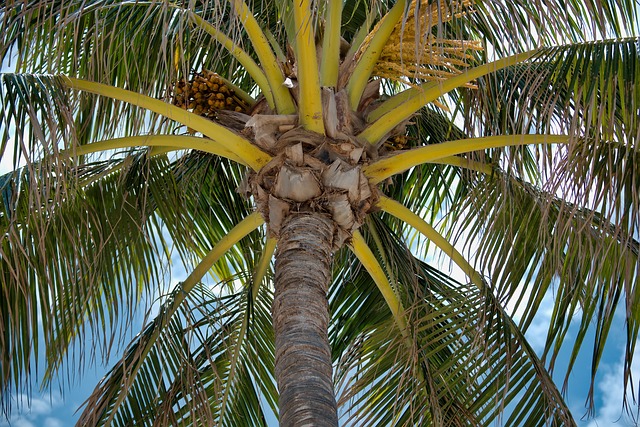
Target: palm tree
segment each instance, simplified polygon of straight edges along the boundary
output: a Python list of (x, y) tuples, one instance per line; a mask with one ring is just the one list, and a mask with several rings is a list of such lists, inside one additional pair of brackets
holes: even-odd
[[(558, 1), (532, 2), (485, 0), (365, 2), (355, 1), (151, 1), (9, 1), (0, 7), (0, 56), (18, 72), (2, 75), (2, 159), (13, 158), (14, 171), (0, 178), (0, 350), (0, 387), (5, 414), (11, 409), (12, 394), (29, 388), (32, 368), (42, 366), (44, 383), (61, 374), (71, 378), (86, 365), (123, 353), (85, 403), (78, 425), (266, 425), (269, 412), (278, 412), (280, 425), (485, 425), (575, 425), (573, 417), (551, 376), (563, 344), (572, 350), (566, 379), (581, 348), (592, 345), (591, 390), (607, 337), (622, 311), (626, 336), (625, 367), (629, 374), (639, 328), (638, 257), (640, 162), (640, 39), (628, 37), (638, 33), (638, 5), (634, 2)], [(553, 313), (543, 354), (536, 354), (524, 335), (549, 293), (554, 293)], [(460, 281), (424, 262), (436, 250), (467, 275)], [(172, 281), (169, 263), (175, 254), (192, 269), (183, 281)], [(145, 325), (125, 348), (121, 344), (146, 305)], [(575, 339), (566, 335), (572, 322), (578, 325)]]

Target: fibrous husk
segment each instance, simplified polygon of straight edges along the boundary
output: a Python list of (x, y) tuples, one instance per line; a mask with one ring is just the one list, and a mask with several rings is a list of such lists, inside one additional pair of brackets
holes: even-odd
[(252, 118), (248, 115), (241, 112), (232, 111), (228, 110), (220, 110), (216, 112), (216, 118), (218, 122), (226, 127), (236, 130), (241, 131), (246, 127), (246, 123)]
[(301, 143), (297, 143), (299, 144), (291, 145), (285, 148), (285, 155), (289, 163), (296, 166), (303, 166), (304, 158), (303, 148)]
[(268, 223), (271, 231), (277, 237), (282, 225), (290, 210), (290, 205), (286, 202), (277, 198), (272, 195), (269, 195), (268, 208), (268, 217), (269, 219)]
[(355, 223), (355, 219), (351, 205), (346, 194), (342, 193), (335, 193), (329, 195), (327, 199), (327, 207), (332, 216), (333, 220), (342, 228), (345, 230), (352, 230)]
[(274, 150), (279, 153), (283, 151), (287, 147), (294, 144), (302, 143), (304, 146), (312, 148), (319, 146), (325, 141), (326, 137), (323, 135), (308, 131), (301, 127), (294, 127), (294, 128), (285, 132), (278, 138), (278, 142), (274, 146)]
[(338, 130), (341, 133), (349, 136), (358, 134), (365, 128), (366, 124), (362, 117), (351, 109), (349, 102), (348, 94), (344, 88), (335, 94), (336, 107), (337, 115), (339, 119)]
[[(372, 195), (366, 178), (359, 167), (354, 167), (338, 159), (327, 169), (322, 173), (323, 184), (327, 187), (343, 190), (347, 192), (350, 203), (357, 203), (364, 198), (368, 198)], [(363, 181), (365, 185), (362, 185)]]
[(249, 113), (250, 116), (261, 115), (274, 115), (277, 113), (272, 109), (270, 108), (266, 98), (262, 94), (256, 101), (256, 102), (250, 110)]
[(365, 86), (358, 109), (360, 111), (364, 110), (365, 108), (380, 97), (380, 81), (381, 80), (377, 79), (370, 82)]
[(256, 145), (272, 153), (272, 151), (281, 134), (280, 129), (281, 126), (293, 125), (294, 127), (297, 123), (297, 115), (264, 115), (256, 114), (247, 121), (245, 127), (253, 131), (253, 139)]
[(349, 159), (350, 159), (352, 163), (357, 164), (360, 160), (362, 157), (364, 153), (364, 147), (354, 147), (349, 153)]
[(317, 197), (323, 193), (318, 181), (311, 169), (296, 168), (294, 169), (285, 164), (280, 170), (276, 179), (275, 185), (272, 193), (279, 198), (292, 200), (298, 202), (305, 202)]
[(335, 139), (338, 137), (338, 127), (339, 121), (337, 113), (336, 101), (333, 90), (331, 88), (323, 87), (322, 92), (323, 119), (326, 136)]
[(341, 118), (338, 125), (338, 130), (348, 135), (355, 135), (354, 129), (352, 117), (353, 117), (351, 109), (349, 103), (347, 91), (343, 89), (337, 92), (334, 96), (336, 107), (336, 112), (337, 116)]
[[(279, 136), (273, 147), (276, 154), (259, 172), (251, 175), (246, 186), (252, 196), (259, 210), (268, 222), (268, 232), (271, 236), (278, 237), (283, 223), (290, 212), (319, 212), (330, 215), (337, 225), (334, 239), (335, 249), (339, 248), (363, 222), (371, 207), (375, 204), (376, 190), (370, 187), (368, 180), (362, 171), (362, 163), (367, 158), (363, 147), (350, 142), (338, 141), (307, 131), (300, 127), (296, 127)], [(261, 125), (260, 120), (251, 123)]]

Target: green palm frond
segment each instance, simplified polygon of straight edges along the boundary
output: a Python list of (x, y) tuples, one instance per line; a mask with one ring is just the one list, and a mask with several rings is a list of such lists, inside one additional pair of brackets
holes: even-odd
[[(99, 419), (113, 418), (113, 425), (129, 425), (134, 420), (139, 425), (208, 425), (217, 419), (228, 425), (267, 425), (265, 413), (274, 413), (277, 402), (277, 394), (273, 377), (274, 341), (270, 318), (270, 308), (273, 296), (269, 288), (262, 288), (256, 298), (248, 299), (250, 282), (245, 276), (234, 276), (212, 288), (201, 283), (190, 291), (178, 310), (168, 321), (165, 317), (170, 313), (173, 300), (181, 296), (184, 291), (180, 284), (167, 296), (157, 315), (130, 345), (122, 361), (117, 363), (98, 386), (88, 401), (80, 422), (84, 425), (100, 425)], [(141, 366), (128, 390), (123, 385), (131, 367), (140, 362)], [(124, 400), (115, 413), (110, 409), (124, 393)], [(223, 288), (244, 289), (231, 294), (219, 291)], [(150, 339), (155, 341), (150, 350), (145, 350)], [(248, 328), (244, 328), (245, 319), (249, 319)], [(150, 387), (157, 392), (149, 392)]]
[[(213, 70), (229, 65), (229, 56), (200, 31), (195, 31), (189, 19), (189, 9), (172, 2), (163, 3), (147, 1), (133, 3), (111, 0), (93, 2), (88, 5), (84, 2), (73, 0), (68, 2), (42, 1), (37, 5), (26, 5), (21, 2), (8, 2), (2, 11), (6, 20), (4, 26), (9, 29), (2, 40), (0, 55), (3, 59), (10, 53), (17, 54), (19, 71), (56, 74), (81, 75), (94, 81), (113, 84), (126, 81), (131, 89), (159, 96), (180, 73), (189, 73), (191, 68), (209, 67)], [(206, 13), (208, 18), (228, 15), (227, 7), (219, 2), (207, 2)], [(228, 31), (229, 20), (215, 19), (216, 24), (228, 24), (221, 30)], [(196, 13), (204, 13), (201, 7), (196, 7)], [(143, 63), (138, 60), (142, 57), (150, 59)]]
[[(20, 1), (4, 13), (17, 33), (12, 37), (9, 31), (3, 43), (2, 58), (7, 52), (3, 49), (10, 49), (18, 53), (17, 66), (19, 71), (54, 74), (83, 75), (93, 80), (113, 84), (120, 84), (126, 81), (130, 88), (143, 91), (154, 96), (163, 96), (172, 81), (176, 80), (175, 68), (172, 64), (178, 37), (182, 38), (188, 23), (188, 19), (171, 19), (174, 9), (143, 5), (123, 5), (119, 2), (94, 3), (91, 7), (84, 7), (82, 2), (68, 2), (64, 4), (53, 2), (40, 2), (39, 8), (28, 8)], [(143, 125), (139, 112), (128, 107), (119, 111), (112, 106), (96, 104), (95, 97), (84, 97), (79, 101), (78, 122), (89, 131), (93, 128), (113, 129), (113, 119), (117, 117), (131, 121), (129, 131)], [(155, 58), (147, 64), (137, 64), (140, 57)], [(160, 28), (165, 28), (173, 35), (165, 39)], [(101, 114), (94, 114), (96, 105)]]
[(464, 16), (456, 30), (470, 29), (470, 33), (483, 39), (493, 48), (499, 56), (525, 50), (542, 45), (558, 45), (570, 41), (577, 42), (598, 39), (623, 37), (638, 33), (639, 21), (637, 6), (630, 2), (616, 0), (608, 2), (571, 0), (567, 1), (552, 0), (544, 3), (507, 2), (493, 1), (473, 1), (473, 12)]
[[(118, 362), (102, 381), (85, 404), (87, 409), (82, 415), (80, 421), (83, 425), (98, 425), (108, 420), (114, 425), (129, 425), (134, 422), (141, 425), (173, 425), (193, 422), (193, 425), (202, 425), (220, 415), (220, 400), (228, 371), (230, 347), (226, 338), (229, 329), (237, 327), (242, 309), (243, 292), (221, 297), (206, 286), (200, 285), (195, 288), (184, 301), (178, 313), (169, 321), (163, 318), (168, 308), (166, 304), (161, 306), (158, 314), (129, 346), (122, 361)], [(235, 392), (232, 396), (232, 414), (246, 421), (248, 425), (265, 425), (257, 387), (252, 388), (250, 376), (236, 382)], [(125, 379), (129, 366), (140, 363), (143, 356), (143, 364), (132, 383)], [(160, 338), (148, 353), (144, 349), (147, 341), (159, 333)], [(124, 393), (126, 397), (122, 405), (114, 410), (113, 405), (117, 397)], [(179, 285), (168, 297), (167, 305), (171, 303), (172, 296), (183, 291)], [(261, 372), (245, 365), (242, 374)], [(158, 412), (158, 407), (163, 408), (163, 412)]]
[(76, 143), (78, 136), (72, 124), (74, 120), (73, 109), (69, 107), (70, 100), (60, 81), (49, 76), (33, 75), (23, 75), (1, 74), (0, 105), (2, 109), (0, 116), (0, 130), (1, 136), (0, 153), (3, 157), (9, 143), (14, 146), (14, 168), (28, 160), (34, 161), (44, 156), (72, 146)]
[[(478, 81), (479, 90), (468, 94), (474, 98), (466, 116), (472, 120), (468, 131), (484, 134), (501, 134), (522, 131), (563, 130), (577, 136), (567, 147), (494, 150), (481, 154), (484, 160), (506, 169), (508, 173), (496, 172), (496, 180), (484, 179), (484, 184), (472, 181), (461, 197), (468, 197), (455, 211), (464, 218), (460, 225), (474, 238), (473, 247), (479, 247), (478, 266), (493, 273), (492, 282), (498, 284), (500, 297), (520, 301), (524, 326), (530, 324), (546, 292), (553, 288), (557, 298), (545, 352), (549, 365), (553, 367), (574, 314), (580, 316), (579, 329), (572, 348), (569, 372), (580, 348), (584, 346), (585, 333), (594, 323), (597, 337), (593, 344), (592, 382), (604, 348), (604, 344), (617, 307), (624, 302), (628, 309), (626, 317), (635, 310), (635, 284), (637, 280), (638, 225), (632, 219), (638, 217), (637, 191), (638, 173), (637, 137), (639, 100), (635, 84), (638, 80), (638, 39), (626, 39), (546, 49), (530, 63)], [(635, 342), (637, 328), (634, 318), (628, 318), (627, 343)], [(633, 354), (632, 344), (627, 346), (626, 362), (629, 367)]]
[[(475, 182), (475, 175), (464, 167), (453, 167), (448, 165), (435, 162), (421, 164), (388, 179), (381, 183), (381, 187), (385, 194), (392, 199), (397, 201), (422, 217), (429, 223), (443, 227), (452, 219), (447, 213), (465, 197), (465, 186), (470, 182)], [(437, 144), (449, 141), (470, 138), (454, 121), (447, 113), (436, 108), (426, 106), (413, 120), (416, 124), (408, 128), (408, 148)], [(464, 166), (466, 161), (477, 161), (491, 169), (493, 163), (486, 163), (492, 159), (485, 158), (483, 152), (464, 153), (458, 157)], [(393, 218), (389, 218), (387, 222), (393, 225), (395, 231), (402, 235), (407, 235), (413, 244), (418, 243), (414, 238), (411, 231), (404, 223)], [(429, 242), (421, 242), (427, 245), (423, 248), (419, 249), (417, 253), (424, 249), (428, 249)], [(392, 154), (403, 153), (399, 151)]]
[[(148, 332), (135, 346), (136, 350), (128, 355), (112, 370), (103, 387), (99, 385), (89, 401), (87, 410), (81, 419), (81, 423), (94, 425), (104, 422), (108, 424), (115, 420), (127, 424), (132, 402), (139, 406), (138, 401), (141, 397), (129, 389), (135, 390), (142, 384), (142, 393), (149, 395), (145, 385), (149, 382), (148, 374), (149, 364), (158, 365), (152, 355), (165, 345), (164, 335), (180, 317), (193, 312), (189, 307), (183, 312), (185, 305), (202, 279), (233, 245), (257, 228), (263, 222), (257, 213), (253, 213), (235, 226), (227, 235), (220, 239), (184, 281), (178, 284), (163, 306), (160, 316), (147, 328)], [(232, 281), (234, 276), (225, 279), (230, 281), (228, 285), (231, 292), (236, 288)], [(142, 407), (149, 411), (152, 405), (147, 400)], [(172, 362), (165, 360), (163, 362), (171, 364)], [(158, 366), (165, 366), (161, 362)], [(160, 381), (160, 377), (154, 381)], [(140, 418), (136, 414), (135, 419)]]
[[(149, 160), (143, 153), (128, 158), (126, 167), (118, 160), (89, 164), (69, 171), (76, 180), (67, 182), (66, 198), (50, 207), (51, 200), (45, 200), (42, 205), (34, 205), (33, 194), (46, 195), (40, 188), (47, 186), (30, 176), (27, 167), (3, 177), (3, 198), (1, 224), (3, 228), (2, 251), (3, 274), (2, 286), (6, 308), (3, 312), (3, 326), (17, 339), (5, 341), (3, 355), (10, 358), (3, 363), (3, 386), (26, 383), (21, 374), (33, 359), (32, 342), (37, 355), (39, 341), (32, 326), (19, 320), (27, 316), (41, 319), (45, 330), (44, 340), (40, 345), (47, 354), (47, 377), (53, 375), (63, 361), (68, 362), (67, 370), (84, 361), (65, 358), (69, 344), (86, 335), (95, 337), (95, 352), (105, 358), (110, 353), (112, 337), (120, 335), (127, 326), (140, 299), (149, 296), (159, 288), (163, 275), (159, 259), (169, 260), (168, 243), (162, 230), (168, 231), (174, 245), (187, 263), (208, 249), (211, 241), (218, 241), (253, 208), (233, 190), (239, 185), (243, 171), (232, 164), (227, 165), (228, 175), (208, 173), (218, 167), (213, 159), (191, 155), (173, 164), (161, 156)], [(221, 277), (229, 276), (231, 269), (241, 271), (253, 268), (251, 254), (255, 252), (255, 240), (250, 240), (229, 253), (214, 271)], [(58, 261), (36, 266), (28, 259), (36, 256)], [(53, 310), (40, 301), (55, 301)], [(77, 242), (83, 242), (85, 246), (79, 248)], [(24, 305), (19, 311), (16, 304)]]
[[(7, 38), (0, 43), (0, 55), (3, 59), (12, 52), (17, 54), (17, 70), (23, 72), (80, 76), (88, 80), (122, 87), (160, 99), (169, 99), (172, 86), (179, 78), (188, 77), (192, 72), (207, 69), (220, 72), (250, 92), (253, 87), (251, 79), (240, 70), (227, 52), (212, 36), (196, 28), (190, 18), (192, 11), (172, 3), (107, 1), (95, 2), (87, 8), (86, 2), (70, 1), (63, 5), (53, 1), (42, 1), (40, 7), (26, 8), (20, 1), (6, 11), (0, 8), (8, 22), (4, 24), (15, 30), (5, 32)], [(150, 132), (176, 129), (175, 123), (162, 121), (155, 115), (147, 116), (134, 106), (112, 102), (89, 95), (82, 95), (76, 101), (76, 125), (92, 139), (113, 137), (113, 132), (123, 132), (127, 135), (144, 133), (143, 128)], [(225, 5), (211, 1), (202, 12), (216, 23), (221, 31), (231, 34), (233, 26), (239, 24), (233, 19), (222, 19), (230, 13)], [(229, 76), (228, 69), (239, 69), (237, 75)], [(112, 126), (116, 118), (120, 126)]]
[[(146, 134), (149, 128), (139, 116), (129, 126), (138, 126), (136, 132), (127, 134), (126, 130), (113, 125), (113, 121), (122, 119), (133, 112), (125, 113), (123, 104), (91, 97), (90, 105), (95, 108), (96, 121), (86, 119), (82, 114), (86, 114), (84, 101), (88, 100), (86, 96), (72, 97), (60, 78), (49, 75), (11, 74), (2, 74), (2, 119), (0, 125), (3, 143), (0, 147), (4, 153), (8, 144), (12, 144), (18, 156), (13, 159), (15, 166), (28, 162), (37, 162), (49, 157), (57, 157), (64, 150), (105, 138)], [(100, 123), (99, 115), (110, 118)], [(172, 126), (177, 126), (173, 121)]]
[[(556, 303), (544, 355), (545, 363), (553, 369), (561, 348), (570, 347), (572, 353), (566, 375), (567, 381), (580, 348), (592, 346), (593, 360), (591, 374), (594, 379), (617, 308), (623, 303), (628, 309), (625, 316), (632, 316), (636, 306), (635, 290), (638, 274), (638, 249), (637, 228), (632, 219), (638, 217), (637, 198), (633, 195), (638, 181), (637, 169), (638, 159), (634, 133), (614, 132), (622, 138), (619, 142), (610, 142), (596, 133), (593, 139), (575, 139), (570, 147), (560, 147), (556, 150), (525, 147), (520, 150), (495, 150), (470, 154), (491, 166), (491, 175), (454, 174), (453, 180), (461, 184), (452, 186), (444, 180), (434, 187), (453, 189), (443, 199), (452, 210), (451, 214), (442, 218), (441, 226), (463, 235), (469, 252), (473, 252), (476, 265), (492, 278), (499, 299), (523, 312), (521, 325), (525, 330), (539, 311), (544, 295), (553, 289)], [(626, 364), (630, 366), (637, 329), (635, 318), (628, 318)], [(433, 193), (424, 193), (416, 199), (424, 201), (425, 214), (438, 218), (437, 213), (448, 211), (433, 203)], [(606, 129), (634, 128), (637, 118), (616, 113), (617, 121)], [(575, 315), (580, 317), (576, 338), (569, 345), (567, 331)], [(586, 332), (594, 327), (597, 335), (592, 345), (585, 341)], [(409, 203), (417, 203), (415, 198), (401, 196), (391, 185), (392, 195)], [(421, 176), (414, 170), (397, 178)], [(429, 180), (439, 176), (423, 172)], [(503, 123), (513, 124), (515, 120), (506, 119)], [(430, 171), (444, 168), (432, 165)], [(629, 101), (626, 105), (637, 105), (636, 101)], [(500, 167), (507, 168), (508, 173), (501, 172)], [(420, 171), (430, 170), (426, 164)]]
[[(526, 183), (513, 179), (508, 183), (491, 188), (481, 183), (460, 213), (471, 219), (460, 222), (461, 226), (473, 233), (477, 247), (477, 260), (483, 260), (482, 271), (493, 272), (491, 279), (496, 285), (496, 295), (501, 301), (509, 302), (522, 313), (521, 324), (525, 330), (541, 307), (542, 299), (547, 292), (553, 289), (555, 296), (555, 305), (544, 354), (552, 368), (563, 343), (567, 343), (569, 326), (579, 316), (579, 329), (573, 347), (567, 377), (570, 372), (587, 330), (595, 327), (597, 338), (593, 346), (592, 383), (604, 349), (604, 344), (619, 304), (623, 303), (629, 309), (625, 314), (629, 327), (625, 339), (631, 344), (637, 337), (636, 321), (632, 313), (637, 309), (636, 292), (639, 243), (623, 220), (613, 226), (607, 215), (569, 203)], [(626, 353), (627, 364), (633, 359), (633, 351)]]
[[(193, 352), (193, 368), (199, 377), (179, 375), (170, 380), (168, 389), (178, 391), (161, 398), (162, 412), (173, 416), (159, 421), (155, 420), (155, 425), (169, 425), (173, 422), (182, 425), (208, 425), (213, 420), (219, 420), (226, 425), (267, 425), (265, 413), (276, 413), (277, 393), (273, 376), (274, 362), (274, 340), (271, 322), (270, 309), (273, 298), (272, 291), (267, 287), (260, 288), (255, 296), (249, 291), (254, 284), (240, 276), (232, 279), (243, 284), (244, 290), (228, 298), (219, 296), (217, 292), (207, 291), (225, 314), (225, 319), (216, 319), (208, 316), (212, 309), (198, 307), (203, 317), (197, 323), (200, 343)], [(197, 403), (207, 409), (205, 416), (195, 409), (186, 392), (199, 384), (203, 389), (202, 401)], [(156, 402), (144, 401), (152, 411)]]
[[(159, 211), (177, 249), (183, 253), (200, 258), (209, 250), (212, 242), (217, 242), (243, 219), (253, 213), (254, 209), (250, 202), (235, 191), (240, 186), (246, 169), (232, 162), (199, 152), (190, 152), (175, 162), (173, 172), (182, 197), (177, 201), (169, 200), (159, 207)], [(233, 256), (219, 265), (221, 275), (228, 275), (232, 271), (251, 271), (253, 267), (253, 252), (260, 252), (262, 236), (241, 241), (238, 251), (232, 250)], [(184, 218), (190, 222), (184, 226), (174, 226), (175, 219)]]
[[(46, 350), (49, 369), (56, 369), (67, 353), (67, 347), (79, 336), (94, 335), (98, 354), (108, 355), (111, 345), (109, 336), (117, 336), (127, 324), (137, 302), (156, 286), (162, 274), (155, 259), (167, 258), (166, 243), (159, 232), (160, 225), (149, 208), (147, 192), (123, 182), (115, 175), (101, 181), (101, 185), (84, 189), (71, 186), (66, 188), (64, 203), (51, 204), (51, 200), (34, 198), (35, 193), (45, 197), (48, 185), (55, 184), (54, 180), (41, 180), (26, 168), (4, 180), (1, 222), (2, 232), (1, 249), (3, 306), (2, 325), (7, 334), (3, 343), (3, 369), (2, 377), (3, 388), (12, 382), (20, 383), (20, 374), (41, 348)], [(43, 323), (44, 342), (38, 336), (36, 318)], [(156, 160), (150, 164), (150, 169), (163, 169), (162, 160)], [(48, 263), (34, 263), (33, 259), (49, 259)], [(85, 242), (84, 247), (78, 247), (77, 242)], [(35, 322), (24, 322), (30, 318)]]
[[(603, 158), (599, 158), (596, 173), (583, 173), (595, 166), (593, 152), (627, 147), (625, 151), (629, 157), (637, 146), (638, 110), (640, 103), (640, 95), (634, 82), (640, 78), (638, 65), (640, 39), (622, 39), (570, 45), (542, 49), (529, 63), (510, 68), (478, 80), (478, 90), (468, 91), (456, 99), (465, 118), (466, 130), (470, 136), (500, 135), (527, 132), (566, 134), (572, 137), (567, 154), (562, 148), (544, 147), (496, 150), (482, 154), (484, 161), (497, 165), (506, 165), (522, 178), (535, 182), (545, 181), (558, 188), (552, 192), (570, 191), (564, 185), (567, 180), (577, 187), (590, 189), (599, 185), (595, 182), (601, 175)], [(603, 193), (588, 195), (578, 192), (578, 196), (572, 200), (577, 204), (588, 204), (586, 197), (597, 199)], [(630, 156), (627, 161), (619, 163), (620, 168), (604, 168), (610, 170), (617, 169), (621, 176), (627, 174), (626, 168), (634, 162)], [(602, 182), (614, 182), (615, 178), (611, 176)], [(582, 176), (580, 183), (570, 176)]]
[[(108, 106), (116, 110), (112, 112), (111, 120), (123, 119), (122, 127), (136, 123), (126, 123), (121, 115), (128, 107), (118, 112), (122, 105), (134, 106), (165, 118), (164, 122), (189, 126), (208, 137), (197, 144), (184, 146), (179, 148), (198, 148), (211, 153), (222, 154), (226, 151), (232, 152), (232, 157), (241, 159), (243, 164), (247, 164), (256, 170), (269, 161), (271, 157), (237, 133), (227, 127), (171, 104), (134, 92), (89, 81), (61, 76), (3, 74), (2, 79), (8, 89), (3, 100), (8, 110), (0, 129), (7, 140), (9, 129), (13, 126), (19, 129), (18, 140), (14, 142), (15, 151), (19, 151), (25, 132), (29, 138), (29, 149), (22, 149), (26, 161), (40, 160), (46, 156), (63, 157), (93, 153), (88, 147), (75, 152), (77, 144), (89, 145), (97, 130), (88, 128), (79, 122), (78, 112), (82, 111), (76, 99), (72, 100), (65, 89), (74, 89), (82, 91), (81, 96), (86, 93), (104, 96)], [(124, 130), (119, 126), (115, 126), (110, 122), (108, 128), (96, 132), (103, 138), (112, 138), (115, 132)], [(214, 144), (220, 148), (210, 150), (206, 147), (208, 139), (212, 139)], [(145, 142), (140, 137), (129, 141), (123, 146), (130, 146), (132, 141)], [(145, 127), (141, 126), (133, 135), (144, 132)], [(118, 148), (116, 144), (112, 147), (103, 142), (105, 149)], [(150, 119), (150, 115), (143, 115)]]
[[(350, 328), (354, 331), (337, 339), (343, 349), (338, 364), (337, 380), (341, 390), (347, 425), (421, 425), (425, 424), (450, 425), (485, 424), (498, 419), (505, 408), (512, 408), (507, 414), (520, 425), (543, 425), (547, 422), (574, 425), (569, 410), (564, 406), (552, 380), (515, 325), (491, 295), (473, 285), (458, 283), (417, 260), (397, 241), (388, 241), (389, 229), (383, 235), (387, 271), (403, 285), (412, 339), (416, 339), (414, 348), (407, 348), (405, 339), (394, 330), (392, 318), (381, 297), (368, 292), (366, 275), (357, 267), (348, 274), (348, 285), (334, 295), (336, 318), (342, 319), (340, 331)], [(367, 306), (366, 317), (350, 317), (349, 311)], [(382, 231), (385, 225), (375, 220), (376, 227)], [(503, 400), (498, 406), (492, 400), (497, 398)], [(361, 290), (356, 295), (352, 290), (352, 286)], [(525, 389), (529, 399), (522, 399)], [(455, 357), (464, 353), (464, 358)], [(423, 375), (424, 383), (418, 380)]]
[(469, 129), (480, 135), (528, 132), (579, 133), (597, 139), (624, 139), (624, 135), (638, 126), (637, 109), (640, 102), (640, 96), (634, 84), (639, 78), (639, 54), (640, 38), (627, 38), (565, 45), (540, 49), (536, 55), (527, 63), (505, 69), (478, 79), (478, 90), (467, 92), (465, 101), (467, 118), (476, 120), (468, 122)]
[[(477, 194), (468, 189), (451, 196), (452, 200), (468, 199), (463, 204), (453, 203), (455, 215), (446, 221), (454, 222), (460, 217), (471, 248), (480, 247), (476, 261), (486, 272), (493, 271), (492, 282), (497, 284), (500, 297), (528, 300), (524, 325), (528, 325), (537, 311), (544, 293), (553, 286), (558, 297), (546, 351), (552, 368), (568, 328), (572, 313), (582, 312), (581, 325), (573, 349), (571, 368), (592, 319), (597, 323), (592, 376), (596, 371), (618, 302), (624, 298), (628, 307), (634, 307), (634, 284), (637, 279), (637, 228), (632, 219), (638, 217), (637, 198), (633, 196), (637, 184), (637, 130), (638, 92), (632, 88), (637, 79), (638, 39), (628, 39), (573, 45), (543, 50), (530, 64), (516, 67), (478, 81), (479, 90), (469, 92), (477, 101), (459, 98), (472, 107), (465, 116), (473, 118), (476, 105), (480, 113), (468, 128), (471, 133), (490, 134), (508, 134), (520, 131), (564, 131), (588, 137), (574, 139), (568, 147), (546, 148), (498, 149), (476, 155), (493, 168), (501, 166), (520, 179), (498, 173), (498, 183), (486, 177)], [(626, 340), (635, 342), (635, 321), (631, 320)], [(524, 288), (521, 284), (532, 280), (536, 283)], [(532, 298), (524, 295), (533, 289), (537, 290)], [(627, 351), (627, 365), (632, 357), (632, 351)], [(479, 184), (472, 179), (468, 184), (473, 188)]]

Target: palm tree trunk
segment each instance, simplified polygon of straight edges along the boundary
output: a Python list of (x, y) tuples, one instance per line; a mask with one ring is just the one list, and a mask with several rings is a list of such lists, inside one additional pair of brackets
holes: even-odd
[(272, 311), (276, 339), (275, 373), (279, 391), (279, 413), (280, 425), (284, 427), (317, 426), (329, 426), (334, 427), (338, 425), (337, 408), (332, 378), (332, 362), (327, 330), (329, 319), (327, 292), (331, 277), (331, 253), (334, 228), (333, 222), (325, 216), (311, 213), (292, 215), (282, 227), (276, 255), (275, 274), (275, 293)]

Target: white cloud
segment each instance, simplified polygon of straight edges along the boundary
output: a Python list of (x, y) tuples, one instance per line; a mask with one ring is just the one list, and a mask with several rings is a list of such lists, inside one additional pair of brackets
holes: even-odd
[[(549, 327), (553, 313), (553, 292), (549, 289), (543, 298), (539, 309), (537, 313), (526, 332), (526, 338), (529, 343), (538, 354), (541, 354), (544, 349), (547, 337)], [(522, 307), (527, 303), (523, 303), (514, 315), (514, 320), (519, 321), (523, 313), (524, 309)]]
[(16, 397), (16, 405), (11, 416), (8, 420), (4, 417), (0, 417), (0, 427), (62, 427), (63, 424), (55, 418), (49, 416), (54, 408), (61, 406), (63, 402), (60, 396), (55, 394), (37, 397), (32, 397), (30, 400), (27, 395), (21, 394)]
[(35, 427), (35, 425), (31, 422), (21, 417), (19, 417), (14, 420), (12, 418), (11, 424), (6, 424), (7, 426), (16, 427)]
[[(596, 409), (596, 417), (590, 421), (587, 427), (598, 427), (617, 426), (624, 427), (637, 426), (629, 416), (623, 413), (623, 398), (624, 358), (624, 352), (621, 357), (615, 364), (602, 367), (603, 375), (601, 379), (596, 381), (596, 387), (603, 402)], [(632, 378), (637, 382), (640, 377), (640, 357), (635, 357), (632, 366)], [(628, 388), (628, 396), (631, 397), (630, 388)]]
[(50, 413), (53, 405), (56, 403), (53, 399), (50, 401), (38, 398), (32, 399), (30, 408), (29, 412), (30, 416), (34, 417), (38, 417), (44, 415), (46, 415)]
[(56, 418), (49, 417), (44, 420), (44, 422), (43, 427), (62, 427), (63, 425), (62, 421)]
[(18, 415), (14, 414), (7, 420), (4, 416), (0, 415), (0, 427), (30, 427), (34, 426), (29, 419), (25, 418), (29, 415), (22, 414)]

